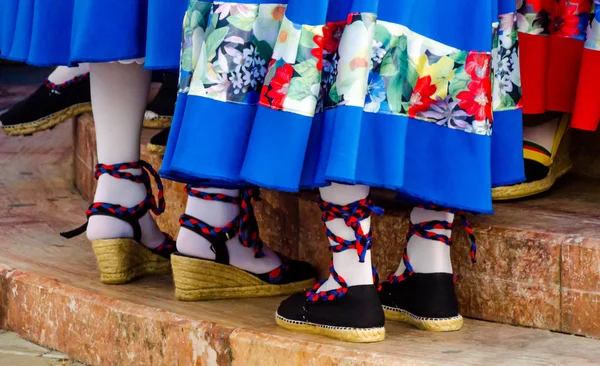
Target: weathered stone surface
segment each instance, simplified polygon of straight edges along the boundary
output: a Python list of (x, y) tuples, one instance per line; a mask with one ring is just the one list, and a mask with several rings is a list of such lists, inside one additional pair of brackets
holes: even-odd
[(94, 167), (97, 163), (95, 131), (93, 124), (93, 117), (90, 113), (79, 116), (73, 125), (74, 154), (73, 159), (73, 174), (75, 178), (75, 186), (84, 198), (91, 202), (93, 199), (96, 185), (96, 181), (93, 176)]
[(8, 296), (7, 327), (26, 338), (53, 349), (58, 349), (88, 364), (150, 365), (167, 364), (203, 365), (225, 365), (230, 363), (228, 340), (231, 329), (206, 322), (193, 320), (148, 307), (104, 297), (95, 293), (63, 285), (55, 280), (47, 279), (31, 274), (17, 271), (10, 277)]

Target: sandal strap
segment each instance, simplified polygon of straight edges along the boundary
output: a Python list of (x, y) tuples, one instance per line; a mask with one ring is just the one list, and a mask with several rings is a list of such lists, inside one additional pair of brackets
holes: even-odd
[[(333, 246), (329, 245), (329, 251), (333, 253), (339, 253), (351, 249), (356, 249), (360, 262), (364, 263), (367, 251), (372, 248), (372, 229), (365, 233), (362, 228), (361, 221), (370, 217), (374, 213), (382, 216), (384, 210), (374, 205), (370, 197), (366, 198), (344, 206), (334, 204), (320, 200), (319, 205), (322, 211), (322, 218), (328, 238), (338, 244)], [(317, 291), (328, 279), (323, 280), (318, 283), (310, 290), (306, 292), (307, 300), (312, 302), (321, 301), (330, 301), (344, 296), (348, 290), (347, 282), (336, 272), (332, 259), (330, 263), (329, 269), (331, 277), (341, 286), (337, 289), (326, 291)], [(343, 219), (347, 226), (353, 229), (357, 240), (352, 241), (346, 240), (336, 235), (328, 229), (326, 223), (339, 218)], [(374, 282), (378, 287), (378, 274), (373, 266), (373, 276)]]
[[(455, 227), (453, 222), (434, 220), (424, 222), (417, 224), (410, 223), (407, 238), (407, 243), (415, 235), (426, 239), (438, 241), (448, 245), (452, 245), (452, 238), (442, 234), (438, 234), (432, 230), (438, 229), (447, 230), (451, 230)], [(472, 228), (463, 211), (444, 208), (431, 204), (426, 205), (421, 205), (414, 207), (433, 211), (454, 214), (460, 218), (466, 231), (469, 236), (471, 244), (470, 253), (471, 262), (476, 264), (476, 255), (477, 249), (476, 238)], [(414, 274), (414, 271), (407, 253), (407, 248), (405, 248), (403, 254), (403, 260), (406, 269), (400, 276), (396, 276), (395, 273), (391, 273), (388, 277), (385, 282), (392, 283), (402, 282)], [(409, 218), (411, 213), (414, 208), (409, 211)]]
[(44, 83), (47, 88), (54, 92), (59, 92), (73, 84), (75, 84), (81, 82), (81, 81), (89, 79), (89, 72), (81, 75), (75, 76), (75, 77), (60, 84), (56, 84), (52, 82), (48, 79), (45, 80)]
[(201, 235), (206, 235), (211, 236), (218, 235), (224, 231), (237, 233), (240, 244), (248, 248), (253, 248), (254, 252), (255, 258), (260, 258), (264, 256), (263, 249), (264, 243), (260, 238), (258, 225), (252, 203), (253, 200), (260, 200), (260, 191), (256, 188), (252, 188), (244, 189), (239, 197), (233, 197), (226, 195), (203, 192), (188, 185), (184, 191), (190, 196), (206, 200), (235, 204), (241, 207), (241, 214), (222, 228), (216, 228), (209, 225), (196, 218), (192, 218), (194, 222), (190, 227), (197, 226), (200, 232), (195, 231)]
[[(164, 199), (163, 186), (162, 182), (158, 174), (149, 163), (141, 160), (137, 162), (124, 163), (111, 165), (99, 164), (96, 167), (94, 176), (97, 180), (102, 174), (108, 174), (118, 179), (125, 179), (137, 183), (143, 183), (146, 189), (146, 198), (138, 204), (132, 207), (125, 207), (115, 204), (99, 202), (93, 203), (88, 209), (86, 213), (87, 220), (85, 224), (71, 231), (60, 233), (60, 235), (66, 238), (71, 238), (80, 235), (86, 231), (90, 216), (103, 215), (119, 219), (126, 222), (131, 225), (135, 240), (140, 242), (142, 234), (139, 221), (150, 209), (154, 214), (159, 215), (164, 212), (166, 204)], [(158, 203), (153, 193), (150, 178), (150, 174), (154, 177), (156, 185), (158, 189)], [(127, 169), (142, 169), (141, 174), (137, 175), (127, 172), (123, 172)]]

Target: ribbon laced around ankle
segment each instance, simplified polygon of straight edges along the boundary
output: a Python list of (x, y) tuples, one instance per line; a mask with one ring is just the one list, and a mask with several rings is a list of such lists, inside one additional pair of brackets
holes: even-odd
[(260, 200), (260, 193), (258, 189), (254, 188), (244, 189), (239, 197), (233, 197), (222, 194), (215, 194), (203, 192), (188, 185), (184, 191), (190, 196), (206, 200), (210, 200), (218, 202), (224, 202), (239, 205), (242, 211), (240, 215), (224, 226), (220, 228), (211, 226), (193, 217), (186, 214), (182, 215), (180, 219), (180, 224), (185, 227), (197, 227), (205, 234), (214, 236), (223, 233), (237, 233), (241, 245), (248, 248), (253, 248), (255, 258), (260, 258), (264, 256), (263, 249), (264, 244), (260, 238), (258, 225), (256, 219), (252, 203), (252, 200)]
[[(437, 234), (434, 230), (452, 230), (454, 226), (453, 222), (435, 220), (414, 224), (410, 222), (407, 237), (407, 243), (414, 234), (425, 239), (438, 241), (448, 245), (452, 244), (452, 238), (442, 234)], [(471, 262), (476, 264), (476, 254), (477, 250), (476, 239), (471, 226), (466, 217), (463, 211), (442, 208), (434, 204), (416, 206), (415, 208), (419, 208), (439, 212), (456, 214), (460, 218), (470, 239), (471, 245), (470, 254)], [(406, 247), (403, 254), (403, 261), (406, 268), (403, 274), (397, 276), (393, 272), (388, 277), (386, 282), (395, 283), (403, 281), (415, 273), (409, 259)]]
[[(124, 207), (116, 204), (97, 202), (92, 204), (89, 208), (86, 213), (87, 218), (95, 214), (105, 214), (111, 216), (119, 216), (139, 219), (150, 210), (156, 215), (162, 214), (165, 210), (166, 205), (164, 195), (163, 185), (159, 175), (150, 164), (141, 160), (136, 162), (125, 163), (109, 165), (103, 164), (98, 164), (95, 169), (94, 178), (99, 179), (102, 174), (108, 174), (115, 178), (128, 180), (137, 183), (143, 183), (146, 189), (146, 198), (138, 204), (132, 207)], [(60, 234), (66, 238), (71, 238), (79, 235), (86, 231), (88, 222), (74, 230)], [(150, 179), (150, 175), (154, 178), (158, 191), (158, 201), (153, 193)], [(124, 172), (128, 169), (141, 169), (141, 174), (135, 174), (128, 172)]]
[[(367, 251), (372, 248), (372, 231), (364, 232), (362, 228), (361, 222), (370, 217), (372, 213), (379, 215), (384, 213), (383, 209), (376, 207), (370, 197), (366, 198), (344, 206), (334, 204), (320, 200), (319, 206), (322, 211), (322, 219), (325, 225), (325, 231), (329, 239), (338, 244), (328, 247), (332, 253), (339, 253), (351, 249), (356, 249), (359, 258), (359, 262), (364, 263)], [(347, 293), (348, 286), (345, 280), (335, 270), (333, 263), (333, 259), (331, 259), (329, 268), (331, 277), (340, 285), (340, 288), (327, 291), (318, 291), (321, 286), (327, 281), (327, 279), (319, 282), (310, 290), (306, 294), (308, 301), (315, 302), (320, 300), (325, 301), (330, 301), (336, 298), (340, 298)], [(350, 241), (336, 235), (327, 227), (326, 223), (333, 220), (342, 218), (348, 227), (352, 228), (355, 233), (356, 240)], [(377, 277), (376, 273), (373, 269), (373, 278)]]

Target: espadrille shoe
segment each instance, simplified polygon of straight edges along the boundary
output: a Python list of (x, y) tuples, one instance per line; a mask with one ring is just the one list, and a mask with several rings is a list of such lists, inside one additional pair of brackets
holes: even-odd
[(163, 156), (166, 150), (166, 146), (168, 139), (170, 131), (170, 127), (169, 127), (162, 130), (151, 138), (149, 143), (147, 145), (147, 150), (151, 153), (157, 155)]
[(569, 128), (571, 115), (565, 113), (561, 119), (554, 137), (552, 151), (548, 151), (541, 146), (528, 141), (524, 141), (524, 158), (526, 182), (519, 184), (508, 186), (497, 187), (492, 190), (492, 194), (493, 200), (498, 201), (524, 198), (536, 195), (550, 190), (556, 181), (567, 173), (572, 169), (573, 165), (569, 154), (571, 138)]
[(237, 237), (241, 245), (254, 249), (255, 258), (263, 257), (263, 244), (258, 233), (258, 228), (251, 201), (258, 198), (258, 189), (245, 189), (240, 197), (230, 197), (225, 195), (204, 193), (187, 186), (186, 191), (188, 195), (202, 199), (237, 204), (241, 206), (242, 214), (222, 228), (215, 228), (194, 217), (184, 214), (180, 219), (181, 227), (192, 231), (207, 240), (211, 245), (211, 249), (215, 254), (215, 260), (204, 259), (185, 256), (179, 253), (173, 254), (171, 258), (177, 300), (193, 301), (218, 299), (258, 297), (285, 295), (308, 289), (315, 283), (316, 272), (310, 263), (288, 259), (277, 253), (281, 259), (282, 265), (267, 273), (255, 274), (230, 265), (227, 241)]
[[(405, 248), (403, 259), (406, 269), (402, 275), (397, 276), (393, 273), (389, 275), (387, 280), (383, 282), (379, 288), (379, 294), (386, 319), (404, 322), (424, 330), (442, 332), (461, 330), (463, 324), (463, 318), (459, 313), (458, 304), (455, 292), (454, 277), (451, 273), (430, 273), (426, 274), (414, 272)], [(452, 245), (452, 238), (435, 233), (435, 229), (452, 230), (453, 223), (445, 221), (432, 221), (416, 224), (410, 223), (406, 242), (414, 235), (427, 239), (439, 241), (447, 245)], [(448, 209), (443, 209), (432, 205), (418, 207), (443, 212), (451, 212), (460, 216), (471, 241), (471, 248), (470, 255), (472, 263), (475, 263), (476, 247), (475, 237), (469, 223), (463, 213)]]
[[(164, 212), (165, 206), (162, 183), (158, 175), (151, 165), (143, 161), (138, 162), (109, 165), (100, 164), (96, 166), (95, 178), (97, 179), (103, 174), (109, 174), (116, 178), (129, 180), (136, 183), (142, 183), (146, 186), (147, 196), (140, 204), (129, 208), (107, 203), (93, 203), (87, 211), (87, 217), (98, 215), (109, 216), (127, 222), (132, 228), (133, 238), (116, 238), (92, 240), (92, 245), (101, 273), (101, 282), (108, 284), (124, 284), (142, 276), (150, 275), (167, 274), (171, 273), (170, 255), (176, 250), (175, 242), (169, 235), (164, 232), (165, 241), (155, 249), (150, 249), (141, 244), (142, 231), (139, 220), (151, 210), (154, 214), (159, 215)], [(87, 221), (84, 225), (70, 232), (60, 233), (64, 238), (71, 238), (77, 236), (85, 232), (87, 228)], [(158, 203), (152, 192), (150, 180), (150, 173), (154, 177), (158, 190)], [(142, 175), (136, 175), (122, 171), (129, 169), (142, 169)]]
[(173, 75), (164, 73), (164, 77), (163, 82), (156, 97), (148, 104), (146, 109), (143, 126), (146, 128), (150, 128), (159, 129), (169, 127), (171, 124), (176, 102), (178, 89), (177, 84), (177, 75)]
[(61, 84), (54, 84), (47, 80), (32, 94), (24, 100), (19, 102), (0, 116), (0, 121), (5, 134), (12, 136), (30, 135), (34, 133), (53, 128), (68, 119), (83, 113), (91, 111), (91, 103), (89, 74), (86, 73)]
[[(368, 343), (381, 341), (385, 339), (384, 315), (379, 298), (376, 285), (369, 285), (349, 286), (342, 276), (337, 273), (332, 259), (330, 263), (330, 278), (339, 284), (339, 288), (327, 291), (320, 291), (321, 287), (327, 280), (317, 283), (310, 291), (294, 295), (282, 302), (276, 313), (276, 321), (278, 325), (289, 330), (318, 334), (348, 342)], [(337, 205), (321, 200), (319, 204), (321, 210), (327, 236), (335, 245), (330, 245), (329, 250), (333, 253), (339, 253), (348, 250), (356, 250), (360, 262), (364, 262), (367, 253), (372, 247), (372, 231), (364, 233), (360, 222), (370, 217), (372, 213), (382, 214), (383, 210), (374, 206), (370, 197), (344, 206)], [(355, 231), (356, 240), (350, 241), (336, 235), (327, 227), (326, 223), (336, 219), (343, 219), (347, 226)], [(373, 282), (377, 283), (376, 273), (373, 268)]]

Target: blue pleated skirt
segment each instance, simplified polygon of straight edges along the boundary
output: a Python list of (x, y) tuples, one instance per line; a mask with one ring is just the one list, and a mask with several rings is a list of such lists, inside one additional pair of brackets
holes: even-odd
[(491, 189), (494, 184), (515, 183), (524, 180), (521, 132), (520, 85), (515, 3), (508, 0), (312, 0), (309, 7), (304, 0), (235, 1), (213, 1), (191, 0), (184, 22), (180, 92), (161, 174), (171, 179), (191, 184), (221, 187), (238, 187), (250, 185), (291, 192), (325, 186), (333, 182), (368, 185), (398, 191), (404, 198), (475, 212), (492, 213)]
[(181, 24), (189, 0), (103, 0), (99, 1), (85, 0), (3, 0), (0, 4), (0, 57), (39, 66), (62, 65), (72, 65), (81, 62), (106, 62), (145, 58), (145, 66), (149, 69), (177, 69), (179, 64), (181, 41)]

